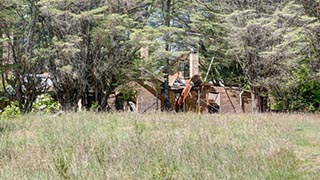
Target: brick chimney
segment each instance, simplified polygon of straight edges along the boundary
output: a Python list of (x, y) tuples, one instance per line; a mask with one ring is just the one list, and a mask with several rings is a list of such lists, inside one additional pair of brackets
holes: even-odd
[(199, 55), (197, 53), (193, 53), (191, 52), (189, 56), (189, 60), (190, 66), (189, 65), (190, 73), (190, 78), (194, 76), (195, 75), (199, 75)]
[(144, 59), (148, 58), (149, 54), (148, 53), (148, 47), (141, 47), (140, 50), (140, 56), (143, 60)]

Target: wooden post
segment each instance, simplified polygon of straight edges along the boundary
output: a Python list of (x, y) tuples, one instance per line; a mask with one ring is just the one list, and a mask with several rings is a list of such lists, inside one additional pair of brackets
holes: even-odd
[(197, 94), (197, 106), (198, 106), (197, 110), (200, 115), (201, 111), (201, 94), (200, 89), (198, 89)]
[(158, 90), (156, 88), (156, 111), (158, 111), (158, 103), (159, 105), (158, 100)]
[(242, 90), (239, 95), (240, 103), (240, 108), (241, 108), (243, 113), (245, 113), (245, 108), (242, 95), (243, 95), (244, 91)]

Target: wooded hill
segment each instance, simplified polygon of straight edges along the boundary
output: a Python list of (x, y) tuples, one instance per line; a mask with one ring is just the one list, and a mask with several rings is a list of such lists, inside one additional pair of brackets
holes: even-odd
[[(206, 71), (212, 58), (214, 57), (213, 67), (209, 73), (209, 81), (251, 90), (258, 100), (263, 103), (272, 99), (273, 103), (271, 109), (287, 111), (317, 111), (320, 107), (320, 47), (320, 0), (314, 0), (184, 0), (44, 0), (1, 0), (0, 5), (0, 23), (1, 45), (0, 52), (3, 87), (11, 86), (13, 90), (12, 97), (19, 102), (19, 108), (22, 113), (30, 112), (33, 103), (38, 95), (48, 90), (38, 76), (45, 74), (52, 79), (52, 89), (63, 110), (69, 110), (75, 107), (79, 99), (83, 99), (83, 103), (88, 109), (95, 103), (102, 112), (107, 109), (109, 96), (115, 89), (140, 75), (139, 69), (143, 67), (161, 76), (169, 70), (171, 62), (182, 53), (191, 50), (200, 54), (202, 68)], [(148, 48), (148, 58), (141, 59), (140, 48)], [(8, 97), (10, 93), (4, 88), (4, 92)], [(93, 100), (87, 100), (91, 93)]]

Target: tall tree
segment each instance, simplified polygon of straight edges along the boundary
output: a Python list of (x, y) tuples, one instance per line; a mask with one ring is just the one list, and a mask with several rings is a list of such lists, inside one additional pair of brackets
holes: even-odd
[(277, 102), (278, 109), (293, 110), (308, 110), (312, 111), (319, 109), (320, 103), (320, 81), (317, 79), (316, 74), (319, 69), (319, 45), (318, 41), (319, 37), (320, 24), (317, 19), (318, 18), (307, 16), (303, 6), (290, 1), (281, 11), (276, 11), (272, 16), (273, 22), (270, 31), (276, 32), (277, 38), (274, 39), (273, 48), (263, 54), (265, 61), (269, 63), (272, 62), (276, 62), (277, 64), (272, 73), (265, 81), (261, 81), (268, 87), (270, 87), (270, 92), (272, 92)]
[[(43, 16), (47, 19), (48, 27), (51, 33), (52, 45), (50, 52), (50, 66), (49, 70), (54, 78), (54, 87), (59, 101), (64, 109), (69, 110), (76, 106), (80, 100), (88, 109), (94, 101), (99, 104), (99, 110), (106, 110), (108, 97), (118, 85), (122, 83), (124, 73), (123, 68), (126, 68), (135, 59), (136, 53), (139, 48), (130, 39), (130, 34), (137, 28), (141, 28), (142, 19), (143, 15), (136, 13), (147, 6), (148, 2), (140, 1), (133, 2), (129, 1), (67, 1), (43, 0), (41, 6)], [(93, 92), (93, 97), (89, 98)]]
[(299, 67), (297, 62), (302, 61), (306, 55), (303, 47), (310, 46), (310, 41), (306, 39), (305, 33), (309, 32), (313, 35), (314, 31), (305, 27), (313, 27), (317, 25), (313, 19), (304, 15), (303, 8), (293, 2), (283, 5), (279, 2), (279, 9), (274, 9), (274, 13), (263, 13), (257, 12), (256, 8), (239, 11), (235, 11), (227, 16), (227, 24), (230, 30), (229, 36), (231, 41), (235, 42), (230, 52), (235, 55), (244, 68), (247, 79), (252, 91), (253, 111), (260, 112), (265, 110), (269, 85), (281, 84), (282, 81), (277, 81), (276, 78), (290, 78), (293, 70)]
[(199, 53), (200, 53), (202, 61), (202, 67), (203, 71), (208, 71), (208, 68), (212, 62), (212, 67), (208, 75), (208, 79), (217, 84), (222, 83), (222, 82), (227, 85), (232, 85), (237, 84), (240, 86), (244, 85), (241, 79), (242, 70), (237, 62), (232, 59), (227, 52), (229, 48), (229, 43), (225, 37), (227, 36), (227, 30), (223, 25), (224, 21), (223, 16), (224, 12), (222, 4), (217, 1), (212, 1), (197, 0), (195, 4), (195, 12), (193, 12), (190, 25), (192, 33), (199, 38), (199, 41), (196, 41)]
[(14, 65), (12, 69), (6, 73), (5, 77), (7, 82), (12, 86), (15, 92), (15, 99), (19, 102), (19, 106), (21, 113), (26, 113), (31, 111), (33, 103), (37, 95), (41, 94), (47, 87), (43, 80), (44, 77), (41, 77), (40, 74), (44, 73), (45, 60), (42, 54), (42, 50), (48, 46), (46, 42), (46, 32), (41, 31), (44, 27), (37, 4), (38, 0), (27, 0), (25, 1), (8, 1), (4, 2), (4, 15), (2, 24), (3, 28), (3, 35), (5, 44), (7, 44), (6, 51), (6, 62), (2, 62), (8, 65)]
[(190, 36), (189, 31), (190, 28), (189, 25), (191, 21), (191, 12), (193, 8), (193, 1), (171, 0), (159, 1), (161, 0), (155, 0), (150, 4), (149, 9), (149, 14), (146, 26), (142, 31), (137, 31), (134, 36), (141, 44), (148, 48), (149, 52), (149, 62), (154, 65), (155, 69), (162, 69), (164, 76), (165, 82), (163, 87), (165, 96), (164, 100), (165, 110), (170, 110), (170, 107), (168, 78), (171, 71), (171, 66), (176, 58), (178, 56), (182, 53), (189, 50), (193, 47), (193, 36)]
[(267, 38), (263, 36), (265, 35), (263, 31), (264, 31), (262, 26), (257, 25), (257, 22), (263, 21), (265, 17), (269, 17), (277, 7), (281, 7), (284, 3), (283, 1), (276, 1), (271, 5), (269, 1), (259, 0), (258, 2), (254, 1), (230, 1), (226, 0), (220, 3), (227, 9), (225, 11), (230, 13), (226, 15), (226, 26), (229, 31), (228, 41), (232, 42), (230, 52), (238, 62), (243, 69), (244, 75), (252, 93), (252, 104), (253, 112), (261, 112), (265, 111), (266, 107), (266, 96), (265, 98), (266, 91), (265, 87), (261, 86), (256, 83), (260, 76), (259, 72), (263, 65), (261, 62), (260, 52), (264, 50), (268, 45)]

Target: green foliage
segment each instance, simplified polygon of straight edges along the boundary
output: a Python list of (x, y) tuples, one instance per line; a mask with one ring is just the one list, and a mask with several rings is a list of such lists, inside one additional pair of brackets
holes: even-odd
[[(229, 54), (234, 57), (241, 68), (244, 76), (245, 84), (249, 85), (254, 94), (261, 95), (270, 93), (274, 93), (279, 104), (274, 106), (283, 110), (299, 110), (318, 109), (318, 104), (310, 99), (308, 101), (304, 96), (310, 94), (314, 90), (307, 90), (304, 88), (318, 88), (311, 75), (302, 80), (298, 80), (304, 75), (298, 73), (298, 75), (293, 72), (304, 72), (303, 62), (307, 59), (309, 65), (313, 64), (308, 74), (314, 74), (317, 70), (313, 67), (318, 67), (319, 51), (316, 50), (318, 40), (316, 35), (320, 27), (315, 18), (307, 16), (302, 5), (292, 1), (288, 2), (284, 1), (278, 2), (278, 9), (273, 5), (268, 9), (266, 5), (261, 7), (243, 8), (244, 7), (254, 5), (241, 0), (242, 7), (232, 10), (230, 14), (225, 15), (225, 24), (228, 29), (228, 42), (233, 42), (230, 47)], [(302, 82), (307, 83), (301, 87)], [(258, 6), (264, 3), (256, 4)], [(318, 97), (311, 96), (317, 99)]]
[(177, 163), (173, 160), (164, 160), (160, 157), (155, 163), (153, 166), (152, 179), (175, 179), (174, 176), (175, 172), (177, 168)]
[(99, 108), (99, 102), (95, 102), (97, 101), (93, 102), (90, 108), (90, 111), (95, 112), (97, 112)]
[(122, 95), (119, 97), (121, 101), (131, 101), (135, 100), (135, 98), (137, 95), (137, 91), (129, 87), (124, 87), (119, 89), (119, 93)]
[[(278, 103), (277, 108), (295, 110), (308, 109), (312, 111), (318, 109), (318, 80), (314, 77), (320, 68), (319, 33), (319, 0), (302, 1), (276, 0), (198, 0), (194, 1), (176, 0), (145, 0), (97, 1), (75, 0), (64, 1), (58, 0), (13, 0), (0, 2), (0, 41), (4, 46), (0, 50), (2, 60), (0, 68), (7, 82), (19, 93), (15, 94), (22, 114), (30, 112), (36, 96), (46, 91), (48, 87), (43, 87), (34, 75), (48, 73), (54, 81), (54, 90), (63, 110), (73, 110), (80, 97), (86, 102), (92, 102), (87, 99), (93, 91), (98, 110), (106, 110), (109, 95), (124, 84), (135, 79), (147, 79), (140, 70), (144, 68), (159, 76), (175, 70), (173, 66), (178, 56), (191, 50), (200, 53), (202, 74), (207, 71), (212, 58), (214, 57), (213, 65), (209, 73), (208, 81), (223, 82), (227, 85), (236, 85), (244, 89), (249, 87), (256, 96), (273, 93)], [(304, 68), (301, 62), (307, 59), (311, 76), (305, 76)], [(140, 58), (138, 50), (143, 47), (148, 50), (148, 58)], [(33, 111), (37, 111), (44, 105), (36, 105)], [(8, 111), (15, 112), (13, 104)], [(296, 95), (290, 99), (286, 94)], [(159, 83), (154, 85), (160, 87)]]
[(55, 153), (54, 160), (53, 158), (55, 170), (57, 172), (58, 176), (62, 178), (63, 179), (69, 179), (71, 178), (70, 174), (71, 168), (71, 158), (72, 153), (70, 151), (66, 151), (64, 148), (60, 148), (56, 151), (58, 152), (53, 152)]
[(44, 73), (45, 68), (44, 65), (47, 55), (43, 50), (49, 47), (48, 38), (48, 29), (43, 26), (45, 26), (40, 16), (40, 12), (38, 4), (38, 0), (32, 0), (28, 1), (20, 0), (13, 0), (11, 1), (2, 1), (0, 6), (1, 12), (1, 31), (0, 33), (4, 40), (3, 48), (1, 48), (2, 67), (0, 68), (4, 71), (3, 76), (7, 82), (17, 92), (15, 95), (15, 100), (19, 103), (19, 107), (22, 114), (27, 113), (31, 111), (32, 104), (36, 96), (43, 92), (46, 87), (42, 86), (41, 81), (35, 76)]
[(138, 68), (145, 68), (156, 74), (160, 75), (161, 71), (171, 70), (172, 68), (169, 64), (173, 64), (177, 57), (191, 48), (196, 46), (198, 39), (196, 36), (192, 35), (189, 24), (191, 23), (191, 12), (193, 12), (193, 8), (194, 2), (190, 1), (176, 0), (163, 0), (165, 1), (156, 0), (151, 2), (149, 15), (146, 19), (147, 25), (141, 29), (135, 30), (131, 37), (141, 47), (148, 48), (148, 58), (135, 61), (135, 66), (139, 66)]
[(228, 85), (238, 83), (240, 84), (239, 77), (240, 77), (241, 69), (237, 67), (238, 65), (227, 52), (229, 48), (229, 43), (226, 39), (227, 34), (227, 30), (224, 26), (224, 20), (222, 14), (224, 13), (221, 2), (211, 1), (203, 2), (202, 0), (201, 3), (195, 3), (195, 11), (192, 13), (190, 26), (191, 26), (192, 31), (198, 33), (199, 39), (196, 43), (197, 50), (201, 56), (201, 67), (203, 73), (207, 71), (213, 57), (214, 59), (211, 70), (209, 73), (208, 80), (210, 81), (217, 82), (222, 81)]
[(136, 120), (134, 124), (135, 134), (140, 137), (144, 132), (146, 129), (146, 124), (143, 122), (137, 121)]
[[(95, 92), (94, 101), (97, 102), (100, 110), (105, 110), (107, 106), (107, 100), (110, 94), (119, 86), (127, 82), (127, 72), (128, 68), (137, 57), (137, 51), (141, 46), (130, 39), (130, 35), (137, 29), (141, 28), (141, 22), (137, 18), (136, 12), (141, 13), (146, 5), (144, 1), (125, 2), (121, 1), (68, 1), (64, 2), (55, 0), (44, 0), (39, 3), (40, 11), (46, 22), (50, 26), (48, 40), (50, 46), (47, 60), (50, 65), (48, 70), (56, 80), (57, 86), (53, 87), (57, 94), (57, 98), (61, 105), (63, 110), (72, 110), (77, 104), (77, 100), (81, 97), (86, 102), (92, 101), (85, 98), (90, 96), (88, 92)], [(84, 106), (89, 106), (89, 104), (84, 104)]]
[(15, 116), (20, 115), (19, 103), (16, 101), (11, 101), (11, 102), (8, 106), (7, 105), (4, 109), (1, 115), (6, 116)]
[[(50, 96), (51, 95), (46, 94), (42, 94), (37, 97), (32, 106), (32, 112), (41, 113), (54, 113), (58, 111), (59, 111), (60, 107), (59, 103)], [(3, 112), (2, 113), (3, 116), (15, 116), (20, 115), (19, 103), (16, 101), (11, 101), (11, 103), (6, 107), (5, 107)]]
[(320, 106), (320, 83), (318, 80), (314, 79), (311, 77), (312, 73), (310, 67), (306, 66), (302, 66), (301, 69), (299, 69), (296, 75), (299, 81), (298, 89), (298, 95), (302, 100), (302, 101), (307, 109), (310, 111), (312, 111), (319, 110)]
[(33, 104), (32, 108), (32, 112), (50, 113), (54, 113), (59, 111), (60, 109), (60, 104), (55, 100), (50, 96), (52, 95), (47, 94), (43, 94), (38, 96)]
[(293, 79), (287, 83), (288, 88), (283, 87), (280, 91), (281, 93), (274, 93), (275, 98), (276, 102), (273, 108), (276, 110), (281, 110), (286, 111), (284, 110), (295, 111), (309, 111), (313, 112), (315, 111), (319, 111), (320, 107), (320, 82), (312, 77), (312, 72), (310, 66), (304, 63), (299, 69), (293, 71)]

